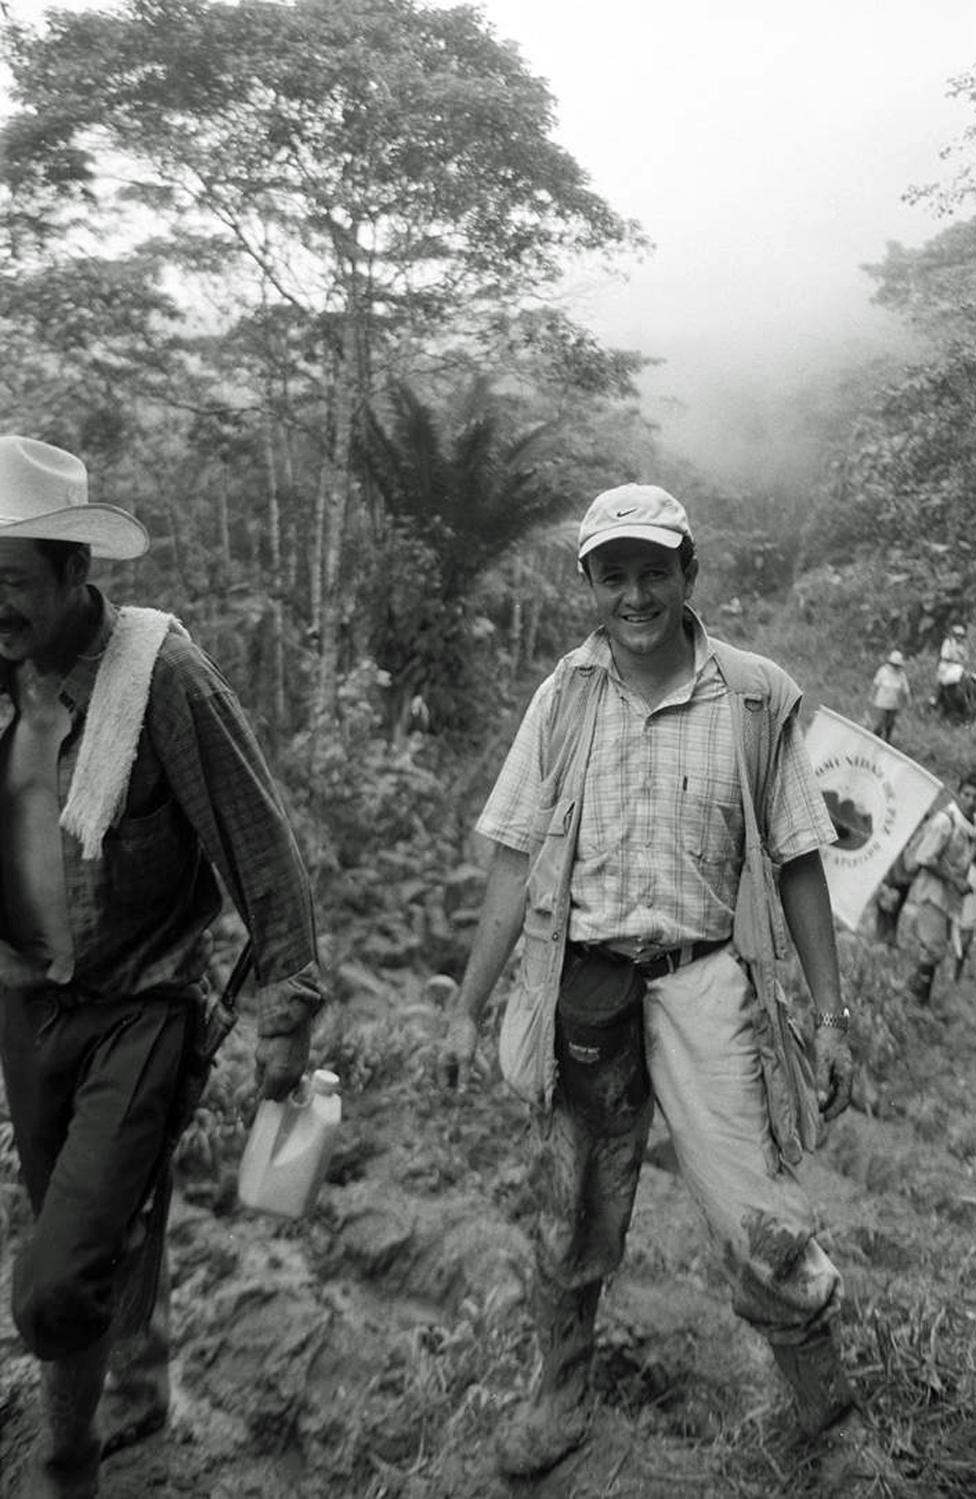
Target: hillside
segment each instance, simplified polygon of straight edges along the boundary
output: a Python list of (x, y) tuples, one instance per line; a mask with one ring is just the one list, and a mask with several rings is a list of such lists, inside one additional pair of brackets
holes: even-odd
[[(447, 984), (427, 984), (422, 941), (407, 954), (368, 952), (369, 917), (349, 917), (366, 956), (344, 968), (343, 1005), (320, 1026), (315, 1055), (343, 1076), (343, 1140), (315, 1213), (298, 1225), (249, 1214), (234, 1201), (235, 1166), (249, 1113), (250, 1015), (231, 1038), (182, 1153), (172, 1225), (177, 1397), (171, 1432), (105, 1462), (102, 1491), (106, 1499), (130, 1499), (134, 1494), (384, 1499), (500, 1499), (512, 1490), (494, 1474), (492, 1440), (500, 1415), (532, 1378), (534, 1352), (523, 1305), (529, 1269), (525, 1113), (502, 1087), (486, 1035), (484, 1079), (463, 1098), (440, 1091), (434, 1065)], [(962, 1499), (976, 1492), (976, 1127), (970, 1101), (976, 1057), (976, 972), (953, 988), (942, 972), (931, 1013), (914, 1013), (899, 990), (909, 957), (874, 945), (868, 932), (843, 939), (843, 955), (862, 1071), (855, 1108), (828, 1128), (821, 1151), (801, 1168), (820, 1215), (822, 1240), (845, 1274), (847, 1295), (840, 1331), (872, 1418), (903, 1476), (906, 1494)], [(764, 1343), (735, 1320), (695, 1209), (673, 1168), (666, 1133), (656, 1124), (649, 1145), (626, 1262), (600, 1308), (597, 1380), (601, 1398), (592, 1441), (541, 1483), (517, 1488), (542, 1499), (728, 1499), (817, 1493), (816, 1463), (792, 1427), (786, 1397)], [(0, 1289), (0, 1495), (10, 1499), (35, 1423), (35, 1374), (9, 1327), (10, 1251), (27, 1226), (6, 1124), (0, 1121), (0, 1222), (6, 1234)], [(775, 655), (807, 688), (807, 698), (858, 717), (871, 659), (786, 610), (737, 625), (746, 641)], [(477, 871), (461, 866), (402, 896), (441, 935), (442, 954), (464, 942), (477, 892)], [(927, 661), (912, 666), (918, 707), (904, 721), (902, 746), (949, 776), (970, 752), (969, 731), (943, 729), (923, 710)]]

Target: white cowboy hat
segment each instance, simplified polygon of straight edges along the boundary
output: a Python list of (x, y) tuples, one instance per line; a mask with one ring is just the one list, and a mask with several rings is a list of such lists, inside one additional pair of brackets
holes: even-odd
[(140, 521), (119, 507), (88, 503), (87, 471), (81, 460), (60, 448), (24, 436), (4, 435), (0, 437), (0, 537), (67, 541), (88, 544), (96, 557), (125, 561), (142, 555), (150, 545), (148, 533)]

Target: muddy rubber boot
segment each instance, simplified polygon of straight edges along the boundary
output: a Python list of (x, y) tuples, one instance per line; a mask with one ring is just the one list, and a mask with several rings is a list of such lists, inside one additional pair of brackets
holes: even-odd
[(141, 1331), (118, 1339), (112, 1346), (98, 1418), (103, 1438), (102, 1457), (138, 1443), (163, 1428), (167, 1420), (170, 1400), (170, 1280), (165, 1258), (161, 1268), (155, 1305), (148, 1326)]
[(829, 1330), (811, 1341), (798, 1346), (772, 1345), (775, 1361), (791, 1390), (796, 1405), (798, 1422), (805, 1435), (816, 1441), (819, 1454), (818, 1492), (825, 1497), (845, 1495), (847, 1499), (863, 1499), (887, 1491), (878, 1485), (897, 1483), (897, 1475), (889, 1459), (881, 1450), (856, 1403), (856, 1396), (844, 1369), (832, 1334)]
[(103, 1338), (92, 1348), (41, 1365), (41, 1402), (46, 1428), (33, 1455), (20, 1499), (94, 1499), (98, 1492), (98, 1474), (101, 1452), (96, 1416), (107, 1367), (108, 1340)]
[(878, 1495), (891, 1495), (903, 1492), (897, 1470), (889, 1456), (883, 1451), (860, 1410), (855, 1408), (820, 1435), (819, 1494), (841, 1499), (878, 1499)]
[(497, 1445), (499, 1470), (508, 1477), (527, 1477), (544, 1473), (583, 1443), (588, 1433), (592, 1412), (589, 1377), (594, 1345), (594, 1322), (602, 1284), (599, 1280), (574, 1292), (537, 1289), (535, 1300), (536, 1329), (542, 1353), (541, 1375), (535, 1394), (518, 1405), (500, 1431)]
[(800, 1345), (771, 1345), (775, 1361), (789, 1387), (796, 1406), (798, 1424), (806, 1436), (814, 1437), (855, 1409), (856, 1396), (842, 1365), (833, 1335), (829, 1330)]

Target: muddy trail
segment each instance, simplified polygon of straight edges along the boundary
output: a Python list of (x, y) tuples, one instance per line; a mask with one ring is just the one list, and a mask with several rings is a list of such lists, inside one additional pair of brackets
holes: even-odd
[[(433, 1061), (442, 1020), (438, 993), (392, 987), (386, 1004), (374, 992), (317, 1046), (317, 1062), (334, 1064), (345, 1079), (342, 1139), (314, 1214), (297, 1224), (251, 1213), (236, 1204), (235, 1187), (251, 1039), (246, 1023), (233, 1038), (182, 1154), (171, 1228), (175, 1396), (169, 1430), (103, 1463), (103, 1499), (142, 1495), (321, 1496), (337, 1499), (500, 1499), (511, 1492), (551, 1499), (651, 1499), (817, 1493), (816, 1457), (794, 1432), (785, 1395), (764, 1342), (736, 1320), (698, 1215), (674, 1169), (661, 1123), (651, 1133), (626, 1263), (601, 1303), (596, 1381), (600, 1398), (591, 1440), (543, 1481), (510, 1486), (494, 1473), (493, 1436), (501, 1414), (531, 1383), (535, 1354), (524, 1307), (530, 1264), (526, 1117), (493, 1070), (461, 1099), (438, 1089)], [(831, 1126), (821, 1149), (801, 1170), (821, 1216), (821, 1239), (844, 1273), (847, 1292), (840, 1333), (870, 1415), (912, 1495), (963, 1498), (976, 1492), (976, 1126), (971, 1104), (976, 1051), (976, 991), (970, 977), (953, 989), (941, 975), (932, 1013), (913, 1013), (898, 993), (906, 959), (853, 938), (845, 950), (865, 1066), (855, 1108)], [(36, 1423), (36, 1373), (9, 1325), (10, 1254), (28, 1224), (6, 1125), (2, 1124), (3, 1306), (0, 1330), (0, 1493), (12, 1499)]]

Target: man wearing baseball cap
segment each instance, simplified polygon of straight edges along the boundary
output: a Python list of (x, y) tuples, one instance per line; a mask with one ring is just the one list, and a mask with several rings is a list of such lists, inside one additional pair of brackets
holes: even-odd
[[(501, 1023), (502, 1074), (531, 1107), (538, 1124), (533, 1179), (537, 1201), (535, 1317), (542, 1357), (538, 1386), (501, 1429), (498, 1457), (505, 1474), (522, 1477), (544, 1472), (585, 1439), (594, 1410), (588, 1382), (600, 1290), (622, 1261), (651, 1116), (660, 1107), (684, 1178), (708, 1221), (740, 1315), (767, 1338), (795, 1399), (802, 1428), (820, 1442), (822, 1492), (867, 1493), (886, 1465), (856, 1407), (831, 1331), (841, 1296), (840, 1275), (815, 1239), (812, 1211), (791, 1166), (816, 1143), (818, 1112), (831, 1119), (849, 1103), (853, 1069), (820, 848), (835, 837), (796, 722), (800, 690), (775, 663), (713, 640), (689, 605), (699, 567), (688, 517), (679, 501), (657, 485), (625, 484), (598, 495), (579, 526), (578, 562), (596, 609), (597, 630), (561, 660), (535, 694), (477, 826), (495, 846), (481, 918), (442, 1048), (444, 1079), (463, 1087), (474, 1057), (481, 1014), (519, 936), (522, 962)], [(769, 1040), (765, 1008), (775, 921), (768, 907), (759, 832), (777, 871), (782, 908), (811, 992), (815, 1016), (816, 1075), (782, 1086), (790, 1047)]]
[[(84, 463), (61, 448), (28, 437), (0, 435), (0, 1047), (7, 1100), (36, 1228), (15, 1263), (12, 1300), (16, 1328), (40, 1362), (45, 1428), (26, 1483), (31, 1499), (87, 1499), (97, 1493), (103, 1437), (116, 1447), (164, 1424), (168, 1407), (167, 1332), (161, 1306), (153, 1312), (165, 1217), (168, 1158), (196, 1016), (204, 1003), (210, 927), (221, 906), (218, 875), (249, 931), (260, 1001), (256, 1072), (263, 1096), (285, 1097), (307, 1065), (312, 1020), (322, 1003), (309, 883), (272, 777), (233, 692), (175, 618), (159, 610), (113, 606), (88, 580), (90, 559), (134, 560), (148, 549), (149, 535), (136, 517), (118, 507), (89, 503)], [(120, 1327), (122, 1292), (137, 1267), (146, 1281), (137, 1300), (146, 1311)], [(148, 1201), (164, 1204), (159, 1214), (146, 1218)]]

